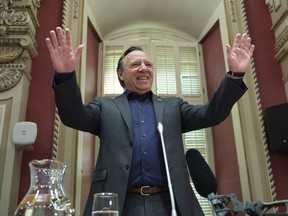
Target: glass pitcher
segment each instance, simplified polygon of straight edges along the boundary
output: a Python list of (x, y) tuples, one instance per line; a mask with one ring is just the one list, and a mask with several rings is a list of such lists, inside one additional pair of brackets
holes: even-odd
[(69, 199), (64, 192), (63, 183), (64, 176), (67, 166), (61, 162), (55, 160), (45, 159), (43, 160), (33, 160), (29, 163), (31, 178), (30, 186), (29, 190), (20, 203), (15, 212), (14, 216), (74, 216), (75, 212), (73, 208)]

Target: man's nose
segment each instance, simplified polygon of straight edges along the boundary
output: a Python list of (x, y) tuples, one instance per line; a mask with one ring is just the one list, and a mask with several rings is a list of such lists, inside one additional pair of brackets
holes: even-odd
[(148, 69), (148, 68), (144, 62), (142, 63), (140, 64), (142, 65), (140, 65), (138, 70), (140, 71), (144, 71)]

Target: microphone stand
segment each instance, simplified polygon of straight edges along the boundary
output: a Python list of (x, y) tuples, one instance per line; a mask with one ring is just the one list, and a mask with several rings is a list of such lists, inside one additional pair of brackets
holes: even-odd
[[(209, 202), (213, 210), (214, 214), (218, 216), (223, 215), (237, 215), (237, 213), (244, 213), (248, 215), (255, 216), (265, 216), (265, 213), (271, 208), (285, 205), (286, 209), (286, 210), (285, 214), (279, 214), (282, 215), (288, 215), (288, 200), (283, 200), (271, 202), (259, 202), (261, 201), (253, 202), (249, 202), (243, 203), (238, 200), (235, 194), (223, 195), (217, 195), (212, 194), (208, 195)], [(230, 202), (233, 204), (232, 208), (228, 208), (227, 206)], [(274, 214), (268, 214), (272, 216)]]
[(169, 169), (168, 164), (166, 153), (165, 144), (164, 145), (163, 130), (163, 125), (160, 121), (157, 126), (158, 132), (159, 132), (161, 141), (163, 154), (164, 158), (165, 166), (167, 177), (169, 191), (170, 195), (171, 205), (171, 216), (177, 216), (175, 205), (175, 203), (173, 191), (171, 182)]

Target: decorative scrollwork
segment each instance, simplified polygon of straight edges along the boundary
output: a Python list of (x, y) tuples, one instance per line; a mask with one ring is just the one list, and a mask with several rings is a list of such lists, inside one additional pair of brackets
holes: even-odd
[(273, 0), (265, 0), (265, 2), (268, 8), (268, 10), (270, 13), (273, 12), (274, 9), (273, 4)]
[(22, 76), (22, 74), (20, 70), (10, 69), (4, 68), (0, 68), (0, 92), (3, 91), (7, 90), (13, 87), (18, 83)]
[(74, 0), (74, 6), (73, 15), (73, 19), (78, 19), (79, 8), (79, 4), (78, 0)]
[(230, 7), (231, 11), (231, 21), (233, 22), (237, 22), (235, 8), (234, 3), (232, 0), (230, 1), (230, 5), (231, 9)]
[(35, 7), (40, 8), (40, 4), (41, 0), (33, 0), (33, 4)]
[(3, 63), (7, 63), (12, 61), (18, 58), (23, 52), (23, 48), (19, 47), (18, 47), (16, 48), (15, 48), (6, 53), (0, 54), (0, 61), (1, 65)]
[(3, 36), (7, 36), (7, 30), (6, 26), (0, 26), (0, 36), (5, 37)]
[(1, 26), (6, 25), (10, 26), (16, 23), (18, 23), (25, 22), (27, 18), (26, 17), (24, 13), (17, 12), (13, 9), (10, 7), (10, 3), (6, 3), (0, 2), (0, 24)]

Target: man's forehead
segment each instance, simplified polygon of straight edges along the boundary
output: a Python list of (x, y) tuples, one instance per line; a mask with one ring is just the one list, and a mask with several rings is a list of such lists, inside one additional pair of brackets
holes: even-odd
[(151, 61), (149, 56), (148, 55), (148, 54), (143, 51), (137, 50), (131, 52), (126, 56), (126, 60), (127, 59), (131, 61), (134, 60), (138, 60), (145, 59)]

